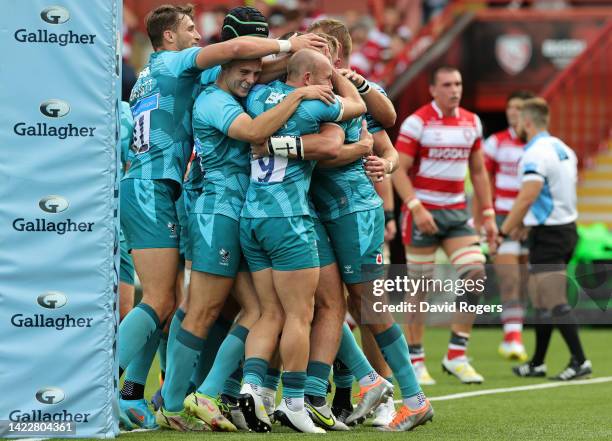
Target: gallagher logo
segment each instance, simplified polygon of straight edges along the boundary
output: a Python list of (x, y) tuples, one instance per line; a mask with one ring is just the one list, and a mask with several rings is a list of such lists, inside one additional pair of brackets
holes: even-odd
[(44, 404), (56, 404), (62, 402), (65, 398), (65, 394), (62, 389), (55, 387), (47, 387), (43, 388), (36, 392), (36, 400)]
[(48, 213), (60, 213), (66, 210), (69, 206), (69, 201), (61, 196), (55, 195), (51, 195), (44, 197), (39, 201), (39, 205), (40, 209)]
[(39, 108), (41, 113), (45, 116), (51, 118), (61, 118), (67, 115), (70, 111), (70, 106), (67, 102), (57, 99), (51, 99), (41, 103)]
[(42, 294), (37, 297), (37, 302), (41, 307), (49, 309), (58, 309), (66, 305), (67, 301), (67, 297), (63, 293), (55, 291), (49, 291), (49, 292)]
[(50, 6), (42, 10), (40, 14), (42, 20), (50, 24), (61, 24), (67, 22), (70, 18), (70, 14), (68, 10), (64, 7), (55, 5), (56, 6)]

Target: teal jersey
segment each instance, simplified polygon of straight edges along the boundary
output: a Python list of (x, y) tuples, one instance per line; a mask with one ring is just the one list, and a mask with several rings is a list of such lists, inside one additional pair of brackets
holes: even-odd
[[(196, 166), (195, 161), (190, 168), (186, 178), (183, 184), (183, 188), (190, 190), (201, 190), (203, 185), (203, 179), (204, 177), (201, 168)], [(221, 66), (215, 66), (202, 71), (200, 78), (200, 86), (204, 89), (215, 82), (221, 71)]]
[(230, 138), (228, 134), (229, 128), (236, 118), (245, 112), (242, 106), (234, 96), (213, 84), (206, 88), (196, 100), (193, 112), (193, 126), (196, 154), (192, 168), (199, 168), (203, 175), (202, 193), (195, 203), (193, 213), (216, 214), (222, 214), (238, 221), (244, 203), (246, 191), (249, 184), (249, 159), (250, 147), (248, 143)]
[(132, 143), (133, 136), (134, 122), (129, 103), (125, 102), (121, 102), (120, 112), (121, 138), (121, 152), (120, 156), (121, 162), (121, 175), (123, 175), (123, 171), (126, 163), (132, 159), (130, 147)]
[(133, 146), (134, 154), (130, 168), (124, 178), (155, 179), (169, 179), (181, 184), (192, 149), (192, 132), (191, 117), (194, 100), (200, 88), (199, 82), (201, 70), (196, 66), (196, 57), (200, 48), (190, 48), (180, 51), (159, 51), (151, 54), (149, 61), (140, 74), (131, 94), (130, 104), (135, 124)]
[[(378, 121), (374, 119), (370, 113), (365, 113), (365, 117), (367, 124), (368, 131), (372, 134), (385, 129)], [(378, 91), (387, 97), (386, 91), (382, 87), (377, 84), (373, 82), (369, 81), (370, 86)]]
[[(315, 161), (291, 159), (279, 156), (272, 156), (251, 161), (251, 178), (242, 215), (247, 218), (285, 217), (309, 215), (308, 192)], [(319, 132), (320, 123), (337, 120), (341, 113), (342, 106), (338, 100), (332, 105), (328, 105), (318, 100), (307, 100), (301, 102), (296, 111), (287, 122), (275, 135), (283, 135), (300, 136)], [(247, 111), (254, 118), (278, 104), (296, 89), (280, 81), (275, 81), (265, 86), (256, 86), (247, 97)]]
[[(310, 193), (320, 220), (325, 221), (333, 220), (348, 214), (368, 210), (379, 207), (383, 202), (376, 192), (370, 179), (365, 172), (363, 160), (359, 159), (349, 164), (340, 167), (332, 168), (317, 167), (313, 173), (312, 183)], [(358, 117), (340, 125), (345, 129), (345, 144), (357, 142), (360, 136), (362, 117)]]

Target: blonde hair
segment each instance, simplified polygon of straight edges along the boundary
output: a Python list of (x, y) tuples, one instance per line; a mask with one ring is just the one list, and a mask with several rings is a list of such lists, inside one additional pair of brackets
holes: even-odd
[(323, 33), (336, 38), (342, 49), (342, 58), (348, 61), (352, 50), (352, 40), (347, 26), (341, 21), (334, 19), (323, 19), (314, 23), (308, 28), (308, 32)]
[(528, 117), (533, 123), (533, 124), (539, 128), (546, 128), (549, 123), (549, 108), (548, 104), (545, 99), (540, 97), (527, 99), (523, 102), (523, 106), (521, 111), (523, 115)]

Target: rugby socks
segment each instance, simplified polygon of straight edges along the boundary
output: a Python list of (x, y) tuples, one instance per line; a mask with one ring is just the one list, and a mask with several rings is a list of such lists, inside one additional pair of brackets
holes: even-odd
[(125, 372), (125, 380), (121, 392), (121, 398), (125, 400), (139, 400), (144, 398), (144, 389), (149, 371), (155, 355), (160, 340), (161, 330), (156, 330), (143, 348), (129, 364)]
[(154, 309), (150, 306), (141, 302), (129, 312), (119, 326), (119, 336), (117, 346), (119, 364), (121, 371), (125, 370), (134, 357), (138, 354), (160, 326), (160, 320)]
[(461, 357), (465, 357), (467, 349), (467, 345), (469, 340), (469, 334), (451, 332), (451, 337), (449, 342), (447, 354), (446, 356), (448, 360), (452, 360)]
[(352, 386), (354, 378), (349, 368), (338, 359), (335, 359), (333, 367), (333, 379), (335, 386), (335, 391), (332, 404), (332, 408), (337, 409), (352, 409), (351, 392), (352, 394)]
[(402, 399), (403, 404), (409, 408), (411, 410), (416, 410), (422, 408), (423, 406), (426, 402), (426, 397), (424, 393), (422, 392), (417, 393), (417, 394), (407, 398)]
[(550, 312), (544, 309), (536, 309), (535, 314), (536, 322), (535, 327), (536, 343), (534, 356), (530, 362), (530, 366), (538, 366), (543, 364), (548, 348), (553, 330), (553, 326), (550, 322), (552, 319)]
[(304, 406), (304, 391), (307, 375), (305, 371), (299, 371), (289, 372), (285, 371), (282, 375), (283, 391), (283, 397), (288, 408), (292, 411), (297, 412), (303, 410)]
[(263, 383), (266, 373), (268, 366), (268, 362), (260, 358), (252, 357), (246, 359), (243, 368), (244, 377), (243, 382), (250, 384), (253, 388), (255, 392), (258, 392)]
[(358, 345), (354, 336), (348, 324), (344, 323), (341, 341), (337, 357), (345, 365), (350, 369), (354, 377), (359, 380), (361, 386), (367, 386), (375, 383), (378, 379), (378, 375), (369, 362)]
[(422, 391), (419, 385), (410, 361), (409, 354), (408, 345), (400, 327), (395, 322), (390, 328), (374, 336), (383, 355), (400, 387), (402, 398), (406, 399), (418, 394)]
[(172, 413), (183, 410), (183, 402), (187, 394), (189, 387), (189, 379), (193, 371), (197, 366), (202, 348), (204, 344), (204, 339), (198, 337), (181, 327), (176, 333), (176, 341), (170, 341), (170, 347), (168, 351), (168, 367), (166, 375), (166, 380), (162, 387), (162, 396), (164, 400), (164, 408)]
[(166, 367), (167, 353), (168, 333), (162, 332), (159, 342), (158, 349), (158, 357), (160, 368), (161, 382), (163, 382), (165, 375)]
[[(223, 343), (233, 323), (222, 317), (218, 317), (209, 330), (199, 361), (198, 366), (191, 376), (192, 390), (201, 385), (212, 369), (214, 364), (217, 359), (217, 355), (221, 349)], [(232, 372), (238, 364), (244, 353), (242, 352), (235, 366), (225, 373), (225, 378)], [(222, 381), (218, 383), (221, 385)]]
[(425, 362), (425, 352), (422, 344), (414, 344), (408, 346), (409, 350), (410, 359), (412, 364), (419, 362)]
[(317, 361), (309, 361), (307, 368), (307, 376), (305, 384), (304, 394), (307, 395), (311, 403), (315, 406), (323, 406), (326, 402), (327, 389), (329, 376), (331, 372), (331, 365)]
[(508, 343), (515, 342), (522, 343), (522, 333), (524, 317), (524, 309), (520, 301), (515, 300), (504, 303), (501, 315), (501, 320), (503, 324), (504, 338), (504, 342)]
[(271, 402), (274, 402), (276, 394), (280, 381), (281, 371), (275, 368), (268, 368), (264, 379), (262, 387), (260, 389), (260, 396), (268, 398)]
[(584, 363), (586, 359), (578, 334), (578, 325), (572, 311), (570, 306), (566, 304), (555, 307), (552, 312), (553, 319), (556, 326), (559, 330), (574, 360), (580, 365)]
[(225, 382), (223, 386), (223, 389), (221, 394), (232, 398), (232, 401), (234, 402), (239, 398), (242, 379), (243, 377), (243, 370), (240, 365), (230, 376)]
[[(198, 387), (197, 392), (212, 397), (216, 397), (220, 392), (229, 375), (237, 370), (244, 355), (245, 343), (249, 330), (241, 325), (236, 325), (223, 341), (212, 364), (212, 368), (206, 377), (203, 383)], [(210, 337), (206, 342), (212, 345)]]

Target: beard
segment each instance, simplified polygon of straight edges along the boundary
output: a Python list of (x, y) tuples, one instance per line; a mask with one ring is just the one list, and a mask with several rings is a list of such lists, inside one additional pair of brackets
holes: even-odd
[(517, 131), (517, 135), (520, 140), (524, 143), (528, 142), (527, 141), (527, 134), (524, 128), (519, 128)]

